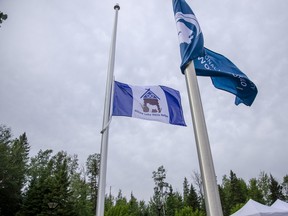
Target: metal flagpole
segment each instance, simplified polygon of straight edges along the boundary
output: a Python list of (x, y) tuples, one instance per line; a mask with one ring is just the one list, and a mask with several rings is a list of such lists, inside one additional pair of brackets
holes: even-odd
[(110, 112), (111, 106), (113, 85), (114, 69), (115, 56), (116, 38), (117, 29), (118, 13), (119, 9), (120, 11), (120, 7), (117, 3), (114, 7), (115, 11), (115, 17), (113, 31), (112, 39), (111, 43), (109, 60), (107, 76), (106, 87), (104, 110), (102, 129), (101, 134), (102, 132), (101, 145), (101, 152), (100, 167), (99, 180), (97, 200), (96, 211), (96, 216), (104, 216), (105, 193), (106, 181), (107, 161), (108, 145), (109, 125), (111, 117), (111, 110)]
[(185, 74), (186, 82), (188, 93), (191, 112), (192, 116), (194, 131), (200, 167), (204, 190), (206, 211), (208, 216), (223, 216), (219, 192), (218, 189), (212, 156), (209, 141), (208, 134), (206, 126), (204, 114), (196, 74), (193, 61), (188, 64), (185, 70)]

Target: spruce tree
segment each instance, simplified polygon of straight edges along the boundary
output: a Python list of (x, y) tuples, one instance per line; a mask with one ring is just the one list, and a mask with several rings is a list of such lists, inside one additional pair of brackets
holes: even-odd
[(93, 207), (93, 212), (96, 212), (96, 205), (98, 189), (98, 181), (100, 170), (100, 154), (94, 153), (96, 154), (89, 155), (87, 159), (86, 164), (88, 180), (88, 184), (90, 188), (90, 202), (92, 203)]
[(0, 165), (0, 189), (0, 208), (3, 215), (15, 215), (19, 210), (21, 206), (22, 200), (22, 189), (26, 181), (26, 177), (27, 165), (29, 157), (28, 156), (30, 147), (25, 133), (21, 135), (18, 139), (12, 139), (11, 130), (5, 126), (1, 125), (0, 128)]
[(253, 199), (253, 200), (263, 204), (265, 203), (264, 200), (263, 195), (258, 185), (257, 179), (255, 178), (253, 178), (249, 180), (248, 193), (249, 199)]
[(166, 201), (165, 206), (165, 215), (170, 216), (174, 216), (176, 212), (183, 208), (183, 201), (182, 197), (180, 193), (176, 191), (175, 193), (173, 190), (172, 185), (169, 185), (169, 192), (168, 192)]
[(283, 190), (284, 200), (282, 200), (288, 202), (288, 175), (285, 175), (283, 178), (282, 186)]
[(185, 176), (183, 184), (183, 200), (184, 206), (188, 206), (187, 199), (188, 201), (189, 189), (189, 184), (187, 179)]
[(257, 182), (258, 186), (261, 191), (263, 196), (264, 204), (269, 204), (269, 191), (270, 179), (268, 175), (268, 174), (263, 171), (261, 171), (257, 180)]
[(196, 210), (200, 210), (200, 203), (199, 198), (193, 185), (192, 183), (190, 186), (189, 194), (187, 200), (187, 202), (188, 206), (193, 207), (191, 208), (195, 211)]
[(284, 200), (284, 196), (282, 192), (282, 187), (274, 177), (270, 174), (270, 183), (269, 187), (270, 193), (268, 197), (269, 197), (269, 204), (272, 205), (277, 199)]

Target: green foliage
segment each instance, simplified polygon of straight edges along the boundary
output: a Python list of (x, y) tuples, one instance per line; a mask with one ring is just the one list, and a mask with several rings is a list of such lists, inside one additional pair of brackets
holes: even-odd
[(70, 185), (72, 189), (71, 199), (74, 200), (74, 207), (76, 215), (83, 216), (91, 216), (95, 215), (95, 212), (93, 212), (93, 206), (91, 202), (89, 201), (87, 201), (90, 189), (88, 184), (86, 184), (85, 180), (82, 176), (81, 178), (81, 173), (75, 173), (71, 178), (71, 183)]
[(177, 211), (175, 215), (176, 216), (205, 216), (205, 213), (203, 211), (196, 209), (198, 210), (193, 211), (192, 207), (186, 206), (179, 211), (179, 212)]
[(158, 167), (157, 171), (153, 171), (152, 173), (152, 177), (154, 181), (155, 186), (154, 189), (154, 193), (152, 198), (150, 201), (150, 210), (153, 216), (154, 215), (159, 215), (159, 212), (163, 212), (165, 211), (164, 206), (167, 194), (167, 192), (169, 185), (165, 180), (166, 180), (166, 171), (163, 165), (159, 167)]
[(255, 178), (253, 178), (249, 180), (248, 193), (248, 195), (249, 199), (253, 199), (253, 200), (258, 202), (264, 204), (264, 200), (262, 192), (259, 187), (258, 184), (257, 179)]
[(111, 208), (113, 207), (114, 203), (114, 199), (115, 199), (112, 195), (110, 191), (109, 196), (106, 196), (105, 199), (105, 212), (106, 212)]
[[(193, 181), (195, 185), (195, 187), (191, 184), (190, 193), (192, 193), (195, 191), (197, 195), (198, 201), (197, 205), (199, 204), (199, 210), (206, 212), (205, 205), (204, 197), (203, 186), (203, 182), (201, 176), (199, 172), (194, 171), (193, 174)], [(194, 205), (191, 206), (197, 209), (197, 206), (192, 206)], [(193, 197), (193, 195), (189, 195)], [(193, 190), (192, 187), (192, 185), (193, 186)]]
[(185, 176), (183, 184), (183, 198), (184, 206), (188, 206), (189, 205), (188, 202), (189, 191), (190, 193), (189, 188), (189, 184), (187, 179)]
[(181, 209), (181, 210), (176, 212), (175, 215), (176, 216), (193, 216), (193, 211), (192, 207), (186, 206), (185, 207)]
[(283, 188), (284, 201), (288, 202), (288, 175), (287, 175), (283, 177), (282, 190)]
[[(68, 167), (68, 162), (69, 158), (65, 152), (58, 152), (55, 156), (51, 156), (52, 152), (53, 151), (49, 150), (45, 151), (40, 151), (36, 157), (31, 159), (30, 169), (31, 177), (30, 175), (31, 180), (24, 197), (24, 204), (21, 211), (21, 215), (46, 215), (52, 212), (58, 215), (77, 215), (74, 211), (74, 203), (72, 199), (71, 200), (73, 194), (70, 188), (71, 181), (70, 180), (71, 176), (69, 176)], [(57, 203), (57, 207), (54, 209), (49, 209), (49, 203), (53, 203)]]
[(231, 214), (235, 213), (237, 211), (242, 208), (245, 204), (246, 203), (240, 203), (235, 205), (234, 205), (231, 210), (231, 212), (230, 210)]
[(18, 139), (12, 139), (11, 130), (3, 125), (0, 125), (0, 160), (1, 164), (0, 169), (0, 208), (3, 215), (15, 215), (17, 211), (19, 211), (22, 200), (22, 189), (26, 181), (27, 165), (28, 159), (28, 155), (30, 147), (25, 133), (21, 135)]
[(285, 198), (282, 192), (282, 187), (274, 177), (270, 174), (270, 183), (269, 187), (270, 193), (268, 197), (269, 199), (269, 204), (272, 205), (277, 199), (284, 200)]
[(237, 178), (236, 174), (231, 170), (230, 173), (230, 177), (228, 178), (225, 176), (223, 177), (222, 184), (220, 191), (221, 200), (223, 212), (224, 215), (227, 216), (231, 214), (231, 209), (235, 206), (239, 204), (246, 203), (246, 201), (248, 197), (248, 191), (247, 186), (244, 180), (240, 178)]
[(174, 216), (177, 211), (183, 208), (183, 202), (182, 197), (179, 192), (173, 192), (173, 189), (171, 184), (169, 187), (169, 190), (165, 205), (165, 210), (166, 214), (164, 215), (170, 216)]
[(98, 189), (98, 179), (100, 171), (100, 154), (94, 153), (96, 154), (89, 155), (87, 159), (86, 164), (87, 170), (88, 182), (90, 189), (90, 201), (93, 205), (93, 212), (97, 211), (96, 210), (97, 193)]
[(198, 196), (196, 191), (193, 185), (194, 184), (191, 184), (188, 197), (187, 202), (188, 206), (189, 206), (193, 207), (191, 208), (195, 210), (200, 210), (200, 203), (199, 199), (200, 199)]
[(128, 205), (128, 214), (131, 216), (139, 216), (140, 212), (140, 211), (137, 199), (134, 196), (132, 192), (131, 194), (130, 201), (129, 201), (127, 205)]
[[(93, 154), (88, 156), (86, 166), (79, 169), (77, 155), (71, 156), (62, 151), (54, 154), (52, 150), (40, 150), (36, 156), (29, 158), (30, 147), (25, 133), (14, 140), (10, 129), (0, 124), (0, 215), (23, 216), (44, 216), (48, 215), (71, 216), (90, 216), (95, 215), (99, 173), (100, 165), (100, 154)], [(183, 196), (178, 191), (174, 191), (172, 186), (166, 182), (166, 177), (167, 173), (164, 166), (160, 166), (157, 170), (152, 172), (152, 177), (155, 185), (153, 197), (150, 198), (150, 202), (146, 205), (144, 201), (138, 201), (132, 192), (129, 202), (120, 189), (116, 198), (111, 193), (105, 197), (105, 216), (160, 216), (164, 215), (169, 216), (205, 216), (205, 206), (202, 189), (202, 182), (199, 174), (195, 173), (194, 182), (198, 190), (184, 178), (183, 187)], [(237, 177), (233, 171), (230, 171), (229, 177), (223, 176), (222, 183), (219, 189), (224, 216), (227, 216), (237, 211), (250, 199), (266, 204), (271, 204), (277, 199), (288, 200), (288, 175), (283, 177), (283, 182), (279, 183), (272, 175), (268, 176), (265, 172), (261, 172), (258, 179), (254, 178), (250, 179), (247, 186), (243, 179)], [(55, 208), (51, 208), (52, 203), (56, 204)]]
[(127, 200), (122, 194), (121, 190), (119, 190), (117, 198), (114, 199), (116, 200), (115, 204), (115, 206), (113, 202), (114, 198), (111, 194), (107, 197), (106, 196), (105, 207), (105, 216), (112, 216), (110, 215), (117, 216), (127, 215), (132, 216), (148, 216), (148, 209), (144, 201), (142, 201), (138, 202), (136, 198), (134, 196), (132, 192), (131, 195), (129, 202), (127, 202)]
[(129, 209), (127, 205), (121, 204), (119, 205), (117, 205), (110, 209), (105, 213), (105, 216), (129, 216)]
[(266, 173), (262, 171), (261, 171), (257, 180), (258, 186), (261, 191), (263, 196), (264, 204), (268, 204), (269, 202), (269, 191), (270, 179), (267, 173)]
[(189, 187), (188, 179), (184, 178), (183, 187), (183, 198), (184, 206), (188, 206), (195, 210), (200, 210), (200, 197), (198, 196), (196, 191), (192, 183)]

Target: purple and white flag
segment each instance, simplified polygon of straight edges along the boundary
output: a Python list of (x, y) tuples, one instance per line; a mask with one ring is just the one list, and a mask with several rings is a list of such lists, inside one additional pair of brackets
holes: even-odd
[(115, 81), (114, 85), (113, 109), (112, 114), (114, 116), (124, 116), (137, 118), (154, 121), (159, 121), (165, 123), (177, 125), (186, 126), (184, 118), (181, 104), (181, 100), (179, 91), (173, 89), (168, 87), (162, 86), (135, 86), (122, 83)]

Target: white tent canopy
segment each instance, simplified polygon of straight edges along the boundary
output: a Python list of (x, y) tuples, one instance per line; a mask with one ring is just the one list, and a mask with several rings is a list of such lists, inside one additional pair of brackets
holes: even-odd
[(285, 202), (281, 200), (277, 199), (271, 206), (271, 207), (284, 210), (288, 211), (288, 203)]
[(264, 205), (257, 202), (251, 199), (243, 206), (243, 207), (233, 214), (230, 216), (288, 216), (288, 210), (285, 210), (277, 208)]

